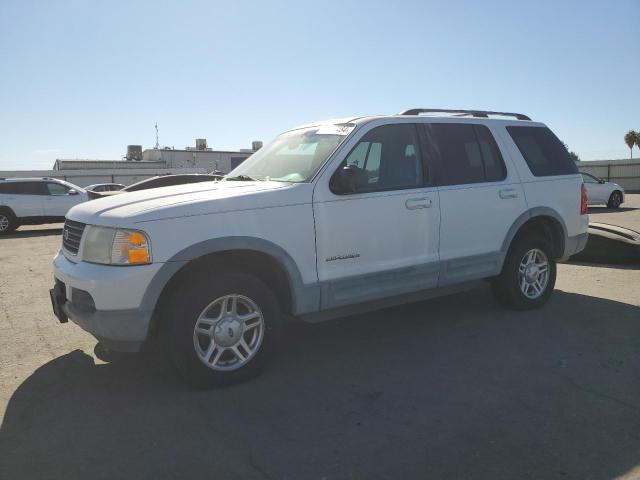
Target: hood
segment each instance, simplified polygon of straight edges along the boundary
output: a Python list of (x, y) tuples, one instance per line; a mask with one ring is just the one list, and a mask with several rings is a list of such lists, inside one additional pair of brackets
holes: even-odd
[[(89, 224), (111, 226), (131, 226), (135, 223), (179, 217), (209, 214), (242, 209), (262, 208), (290, 203), (293, 199), (285, 200), (289, 195), (285, 193), (298, 191), (307, 184), (294, 184), (268, 181), (256, 182), (224, 181), (216, 183), (207, 182), (179, 185), (124, 193), (97, 199), (82, 203), (72, 208), (67, 215), (68, 219)], [(275, 194), (277, 190), (285, 195)], [(299, 198), (294, 203), (300, 203)]]

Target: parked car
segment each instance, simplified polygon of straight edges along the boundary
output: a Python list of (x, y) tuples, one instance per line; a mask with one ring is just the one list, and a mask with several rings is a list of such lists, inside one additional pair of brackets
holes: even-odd
[(118, 191), (126, 187), (125, 185), (117, 183), (102, 183), (98, 184), (94, 184), (84, 187), (85, 190), (93, 192), (99, 192)]
[(221, 180), (222, 176), (211, 174), (168, 174), (149, 178), (130, 185), (116, 191), (102, 192), (98, 192), (90, 194), (90, 198), (98, 198), (123, 193), (163, 187), (176, 185), (215, 181)]
[(521, 311), (542, 306), (552, 294), (556, 278), (556, 262), (582, 250), (587, 240), (588, 215), (582, 178), (561, 141), (545, 126), (521, 114), (413, 109), (397, 115), (355, 118), (311, 124), (285, 132), (233, 170), (224, 180), (211, 185), (184, 185), (130, 193), (76, 206), (68, 213), (62, 247), (54, 260), (55, 285), (51, 292), (54, 313), (63, 322), (70, 318), (112, 350), (135, 351), (151, 338), (159, 337), (178, 370), (193, 386), (206, 387), (244, 379), (259, 373), (276, 350), (284, 319), (319, 321), (442, 294), (488, 279), (498, 301)]
[(64, 181), (52, 178), (0, 178), (0, 234), (7, 234), (22, 225), (44, 224), (64, 221), (65, 215), (70, 208), (89, 199), (86, 191), (80, 187)]
[(586, 188), (588, 205), (595, 205), (602, 204), (607, 205), (608, 208), (618, 208), (624, 201), (624, 189), (619, 185), (615, 183), (606, 181), (595, 176), (584, 172), (581, 172), (584, 184)]

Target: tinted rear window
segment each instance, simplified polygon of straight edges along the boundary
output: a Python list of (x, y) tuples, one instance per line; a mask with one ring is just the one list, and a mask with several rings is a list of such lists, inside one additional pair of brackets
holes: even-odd
[(19, 188), (17, 183), (15, 182), (11, 182), (9, 183), (0, 183), (0, 193), (5, 194), (14, 194), (19, 193)]
[(555, 136), (551, 130), (545, 127), (515, 126), (506, 127), (508, 132), (516, 144), (534, 176), (549, 176), (558, 175), (577, 174), (578, 170), (568, 151), (562, 142)]
[(489, 182), (503, 180), (506, 176), (506, 169), (501, 154), (489, 129), (483, 125), (463, 124), (432, 123), (425, 125), (428, 138), (433, 142), (438, 151), (442, 166), (442, 185), (450, 185)]
[(19, 182), (8, 182), (0, 184), (0, 193), (11, 194), (18, 194), (27, 195), (25, 194), (43, 195), (47, 193), (43, 182), (17, 181)]

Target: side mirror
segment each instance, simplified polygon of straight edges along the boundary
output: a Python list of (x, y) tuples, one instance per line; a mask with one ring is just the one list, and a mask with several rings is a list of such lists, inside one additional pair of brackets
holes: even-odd
[(599, 179), (598, 182), (600, 184), (604, 184), (605, 182), (605, 180), (601, 179)]
[(69, 195), (78, 195), (78, 191), (74, 189), (70, 189), (68, 192)]
[(340, 195), (356, 193), (364, 188), (368, 184), (366, 172), (354, 165), (345, 165), (335, 172), (330, 181), (330, 188), (333, 193)]

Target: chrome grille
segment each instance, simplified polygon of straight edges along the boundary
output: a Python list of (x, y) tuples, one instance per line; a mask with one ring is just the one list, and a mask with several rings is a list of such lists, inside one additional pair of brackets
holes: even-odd
[(63, 248), (70, 253), (76, 255), (78, 252), (82, 235), (86, 225), (82, 223), (69, 220), (66, 220), (64, 225), (63, 234)]

